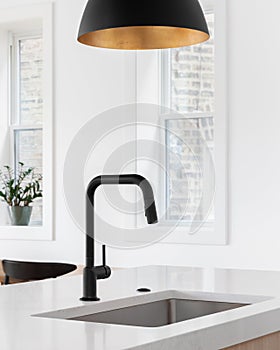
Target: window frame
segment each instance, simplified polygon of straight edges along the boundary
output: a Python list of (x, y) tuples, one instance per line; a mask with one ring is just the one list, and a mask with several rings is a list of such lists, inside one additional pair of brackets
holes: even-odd
[[(19, 150), (18, 138), (18, 134), (22, 131), (30, 131), (41, 130), (43, 135), (44, 130), (43, 123), (31, 124), (21, 124), (21, 106), (20, 69), (20, 43), (22, 40), (37, 39), (43, 39), (43, 35), (42, 30), (37, 29), (29, 32), (10, 33), (10, 80), (11, 84), (10, 107), (11, 112), (10, 117), (10, 124), (11, 154), (10, 158), (13, 165), (14, 169), (18, 169), (18, 164), (20, 160), (17, 155)], [(32, 221), (30, 224), (31, 228), (33, 225), (38, 226), (43, 226), (43, 217), (41, 222)], [(43, 199), (37, 199), (35, 205), (43, 207)]]
[[(6, 153), (7, 146), (9, 146), (9, 158), (4, 159), (4, 164), (14, 164), (15, 160), (14, 146), (15, 142), (15, 132), (23, 130), (30, 130), (43, 129), (43, 176), (44, 186), (43, 209), (43, 222), (42, 226), (21, 226), (21, 227), (6, 225), (0, 227), (0, 239), (19, 240), (28, 240), (49, 241), (54, 239), (53, 226), (53, 27), (52, 23), (53, 19), (53, 6), (51, 3), (17, 6), (17, 11), (13, 8), (2, 9), (0, 16), (0, 46), (3, 52), (3, 62), (1, 62), (0, 85), (8, 87), (6, 94), (0, 92), (0, 97), (2, 101), (6, 101), (0, 109), (1, 124), (3, 125), (2, 134), (5, 138), (9, 137), (9, 144), (4, 145)], [(19, 92), (19, 78), (14, 76), (14, 72), (19, 70), (15, 69), (16, 59), (11, 60), (10, 57), (16, 57), (14, 50), (18, 50), (16, 43), (21, 39), (32, 37), (37, 37), (42, 34), (44, 50), (43, 51), (43, 82), (44, 104), (43, 109), (44, 119), (42, 124), (24, 125), (19, 125), (19, 106), (18, 102)]]
[[(186, 119), (191, 119), (198, 115), (214, 116), (215, 130), (214, 145), (215, 179), (216, 186), (215, 190), (214, 209), (215, 213), (214, 228), (206, 223), (195, 235), (183, 234), (186, 230), (188, 224), (183, 222), (179, 224), (175, 231), (160, 243), (213, 245), (224, 245), (228, 244), (228, 132), (227, 127), (228, 123), (227, 108), (227, 51), (226, 28), (226, 4), (217, 0), (203, 0), (202, 4), (206, 13), (214, 13), (215, 47), (215, 105), (214, 112), (205, 113), (195, 112), (190, 112), (185, 115)], [(159, 92), (160, 105), (170, 108), (171, 104), (170, 96), (171, 88), (170, 80), (171, 76), (170, 62), (171, 54), (171, 50), (162, 50), (159, 56), (160, 77)], [(161, 125), (165, 125), (166, 115), (160, 115)], [(167, 196), (166, 189), (166, 179), (164, 184), (165, 192), (164, 190), (165, 201)], [(165, 225), (172, 224), (166, 220)], [(166, 87), (164, 90), (162, 86)]]

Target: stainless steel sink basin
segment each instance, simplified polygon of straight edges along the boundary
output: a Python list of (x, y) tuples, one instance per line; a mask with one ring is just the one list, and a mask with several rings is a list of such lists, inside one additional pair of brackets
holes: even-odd
[(125, 307), (112, 310), (85, 315), (79, 317), (69, 318), (72, 320), (91, 322), (125, 325), (148, 327), (158, 327), (168, 325), (179, 322), (223, 311), (234, 309), (248, 304), (209, 301), (191, 300), (186, 299), (168, 299), (145, 303), (128, 307)]
[(47, 312), (35, 315), (34, 316), (95, 323), (122, 325), (127, 326), (150, 327), (159, 327), (171, 325), (180, 322), (222, 312), (231, 312), (230, 310), (264, 301), (269, 299), (268, 297), (248, 296), (243, 296), (224, 294), (197, 292), (190, 292), (171, 290), (162, 291), (123, 298), (98, 302), (92, 302), (86, 303), (77, 307)]

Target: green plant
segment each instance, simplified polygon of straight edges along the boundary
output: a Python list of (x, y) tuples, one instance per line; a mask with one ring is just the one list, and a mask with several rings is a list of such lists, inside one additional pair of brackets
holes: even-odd
[(34, 200), (43, 196), (43, 192), (41, 187), (42, 181), (42, 175), (35, 173), (35, 168), (25, 168), (23, 162), (19, 162), (18, 170), (16, 171), (9, 166), (8, 165), (4, 166), (2, 170), (0, 170), (0, 199), (5, 202), (10, 206), (29, 206)]

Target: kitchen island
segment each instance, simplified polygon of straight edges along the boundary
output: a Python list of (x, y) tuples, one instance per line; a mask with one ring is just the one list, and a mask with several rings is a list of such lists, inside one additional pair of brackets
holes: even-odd
[[(181, 267), (149, 266), (114, 271), (113, 275), (107, 280), (98, 281), (98, 293), (101, 301), (86, 303), (79, 300), (82, 294), (82, 276), (76, 276), (0, 287), (0, 329), (1, 349), (8, 350), (78, 350), (87, 350), (91, 349), (102, 350), (141, 349), (180, 350), (214, 350), (232, 347), (232, 349), (267, 349), (272, 350), (280, 348), (278, 344), (280, 327), (280, 272)], [(110, 308), (110, 303), (124, 306), (127, 299), (136, 301), (140, 298), (147, 298), (166, 291), (183, 292), (192, 299), (194, 294), (203, 297), (207, 296), (218, 301), (244, 302), (249, 305), (161, 327), (140, 327), (69, 320), (71, 313), (78, 314), (97, 311), (105, 305)], [(137, 292), (137, 288), (148, 288), (152, 291), (144, 295)], [(270, 347), (258, 347), (268, 343)], [(254, 343), (246, 343), (255, 339)]]

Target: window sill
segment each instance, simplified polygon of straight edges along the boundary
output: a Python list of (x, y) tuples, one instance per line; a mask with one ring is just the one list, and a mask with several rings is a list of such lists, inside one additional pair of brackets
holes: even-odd
[(52, 241), (53, 239), (52, 230), (49, 228), (42, 226), (1, 226), (0, 229), (0, 240), (14, 240), (37, 241)]

